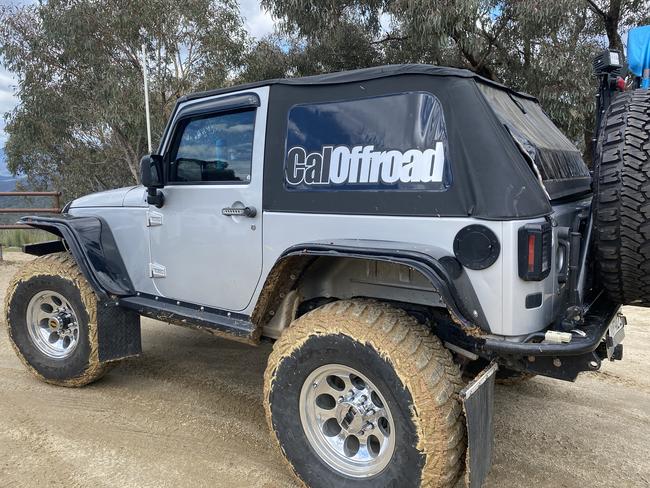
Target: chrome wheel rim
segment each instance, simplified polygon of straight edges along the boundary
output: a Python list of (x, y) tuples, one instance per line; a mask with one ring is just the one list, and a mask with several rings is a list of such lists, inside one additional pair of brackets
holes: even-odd
[(337, 472), (350, 477), (367, 478), (380, 473), (389, 463), (393, 455), (395, 447), (395, 431), (393, 418), (384, 397), (377, 387), (363, 374), (351, 367), (338, 364), (331, 364), (317, 368), (307, 378), (301, 389), (299, 407), (302, 426), (308, 442), (321, 459)]
[(26, 315), (28, 332), (33, 343), (40, 352), (52, 359), (65, 359), (74, 353), (79, 341), (79, 325), (77, 317), (72, 307), (63, 295), (53, 291), (42, 291), (33, 296), (28, 305)]

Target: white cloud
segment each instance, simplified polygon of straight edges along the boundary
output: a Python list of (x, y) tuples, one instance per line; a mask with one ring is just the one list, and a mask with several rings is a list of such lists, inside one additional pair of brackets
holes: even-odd
[(240, 0), (240, 11), (245, 20), (245, 24), (248, 31), (255, 38), (259, 39), (273, 32), (277, 21), (272, 17), (270, 13), (261, 8), (259, 0)]
[(5, 124), (4, 119), (5, 114), (13, 109), (17, 105), (18, 100), (14, 93), (16, 89), (17, 81), (14, 76), (2, 67), (0, 65), (0, 149), (3, 148), (7, 137), (4, 128)]
[(390, 13), (386, 12), (382, 12), (379, 19), (382, 34), (387, 34), (391, 29), (391, 25), (393, 21), (393, 17)]

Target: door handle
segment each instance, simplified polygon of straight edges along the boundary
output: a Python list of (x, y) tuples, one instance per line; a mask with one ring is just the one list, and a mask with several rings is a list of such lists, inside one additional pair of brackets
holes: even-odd
[(222, 215), (227, 216), (242, 216), (252, 218), (257, 215), (257, 211), (255, 207), (249, 206), (251, 207), (226, 207), (222, 209)]

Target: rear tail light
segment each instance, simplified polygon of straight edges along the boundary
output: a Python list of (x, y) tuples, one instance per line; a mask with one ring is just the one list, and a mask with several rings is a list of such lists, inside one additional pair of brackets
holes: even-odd
[(548, 222), (533, 224), (527, 224), (519, 229), (518, 238), (518, 245), (519, 253), (518, 264), (519, 277), (526, 281), (541, 281), (549, 275), (551, 267), (552, 237), (552, 229)]

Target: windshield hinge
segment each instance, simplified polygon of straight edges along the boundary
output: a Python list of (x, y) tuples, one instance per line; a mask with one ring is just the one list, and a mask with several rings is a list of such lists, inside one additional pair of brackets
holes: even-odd
[(165, 278), (166, 276), (166, 267), (157, 263), (150, 263), (149, 266), (149, 273), (151, 278)]
[(148, 211), (147, 214), (147, 226), (150, 227), (163, 225), (163, 214), (160, 213), (155, 211)]

